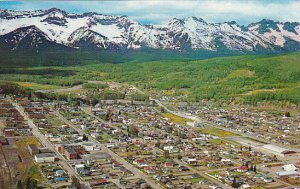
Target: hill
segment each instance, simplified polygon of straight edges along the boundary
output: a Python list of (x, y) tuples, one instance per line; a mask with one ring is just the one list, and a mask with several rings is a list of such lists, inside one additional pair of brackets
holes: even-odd
[(180, 96), (184, 101), (214, 100), (219, 102), (232, 103), (246, 103), (255, 104), (262, 101), (267, 101), (289, 103), (300, 105), (300, 53), (293, 53), (278, 55), (250, 55), (214, 58), (202, 60), (167, 60), (146, 62), (136, 61), (123, 64), (97, 64), (92, 59), (87, 65), (67, 67), (40, 67), (12, 69), (1, 69), (0, 80), (7, 80), (33, 82), (45, 84), (68, 86), (82, 83), (88, 80), (104, 80), (131, 83), (148, 92), (153, 94), (157, 92)]
[(118, 65), (112, 65), (111, 64), (86, 66), (90, 69), (96, 70), (102, 73), (106, 73), (104, 79), (133, 83), (145, 89), (166, 90), (176, 89), (176, 95), (185, 94), (189, 100), (211, 99), (218, 100), (224, 100), (228, 102), (235, 101), (245, 102), (254, 104), (260, 101), (287, 101), (300, 104), (300, 53), (288, 53), (290, 54), (277, 55), (273, 56), (253, 55), (214, 58), (210, 59), (193, 61), (159, 61), (143, 63), (133, 63)]

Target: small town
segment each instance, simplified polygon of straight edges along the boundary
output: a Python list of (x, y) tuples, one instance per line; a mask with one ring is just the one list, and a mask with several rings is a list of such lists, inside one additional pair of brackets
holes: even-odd
[[(126, 189), (137, 188), (204, 189), (239, 188), (243, 189), (280, 188), (295, 188), (300, 187), (300, 175), (299, 171), (300, 163), (300, 114), (287, 112), (278, 113), (265, 110), (254, 110), (246, 107), (220, 108), (198, 104), (191, 105), (162, 96), (158, 99), (151, 98), (135, 87), (126, 84), (114, 83), (106, 83), (105, 87), (115, 92), (100, 100), (95, 99), (95, 95), (102, 95), (103, 89), (76, 88), (64, 90), (38, 91), (34, 97), (0, 94), (0, 188), (7, 186), (22, 185), (21, 179), (35, 187), (76, 189), (85, 188), (117, 188)], [(70, 97), (66, 99), (49, 99), (42, 96), (48, 93), (52, 94), (65, 93)], [(125, 94), (122, 97), (114, 94)]]
[(0, 0), (0, 189), (300, 189), (300, 0), (8, 0)]

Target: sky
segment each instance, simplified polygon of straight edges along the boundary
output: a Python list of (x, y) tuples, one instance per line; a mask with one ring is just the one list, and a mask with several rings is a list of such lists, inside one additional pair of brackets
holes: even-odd
[(0, 1), (0, 9), (21, 10), (27, 10), (48, 9), (54, 7), (59, 8), (72, 13), (95, 12), (104, 14), (120, 16), (125, 15), (143, 24), (159, 24), (164, 23), (175, 17), (177, 18), (181, 18), (193, 16), (201, 18), (208, 22), (216, 22), (235, 21), (241, 25), (245, 25), (265, 19), (271, 19), (277, 21), (293, 21), (300, 22), (300, 0), (212, 0), (190, 1), (180, 0), (174, 1), (170, 0), (164, 1), (147, 0), (121, 1), (112, 0), (110, 1), (6, 1)]

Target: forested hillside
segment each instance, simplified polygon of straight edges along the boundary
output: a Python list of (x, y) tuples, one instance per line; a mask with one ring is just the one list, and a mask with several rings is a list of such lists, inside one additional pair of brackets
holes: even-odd
[(85, 82), (89, 80), (105, 80), (131, 83), (142, 89), (149, 89), (152, 91), (177, 91), (172, 95), (184, 95), (187, 100), (194, 101), (198, 101), (202, 99), (222, 101), (229, 103), (233, 102), (238, 103), (246, 103), (255, 104), (261, 101), (286, 102), (300, 105), (300, 53), (290, 53), (279, 55), (253, 55), (213, 58), (204, 60), (167, 60), (146, 62), (138, 61), (121, 64), (114, 64), (110, 63), (102, 64), (97, 64), (92, 59), (87, 65), (68, 67), (44, 67), (20, 68), (9, 68), (1, 70), (0, 80), (22, 81), (64, 86), (71, 86)]
[(87, 67), (91, 70), (96, 70), (106, 74), (102, 74), (107, 79), (123, 82), (129, 82), (134, 83), (142, 88), (155, 88), (159, 90), (164, 90), (177, 89), (178, 93), (184, 92), (192, 100), (208, 99), (223, 100), (239, 100), (242, 102), (253, 103), (264, 100), (271, 101), (289, 101), (295, 103), (300, 104), (300, 53), (293, 53), (284, 55), (268, 56), (243, 56), (216, 58), (204, 60), (192, 61), (160, 61), (144, 63), (134, 63), (118, 65), (112, 65), (108, 64), (102, 65), (94, 65)]

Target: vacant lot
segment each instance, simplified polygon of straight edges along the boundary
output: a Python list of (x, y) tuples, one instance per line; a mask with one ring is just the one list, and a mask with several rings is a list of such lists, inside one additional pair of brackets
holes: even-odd
[(163, 116), (167, 118), (170, 118), (172, 122), (179, 124), (185, 125), (187, 122), (192, 122), (192, 120), (188, 119), (175, 115), (171, 113), (163, 113)]
[(213, 127), (209, 126), (205, 126), (204, 128), (196, 128), (196, 129), (205, 134), (208, 134), (220, 137), (224, 137), (237, 136), (237, 134), (227, 131)]
[(34, 164), (33, 158), (30, 154), (28, 150), (28, 144), (35, 144), (40, 145), (37, 139), (33, 137), (29, 137), (27, 138), (9, 139), (9, 145), (0, 146), (0, 188), (7, 189), (14, 189), (18, 180), (24, 180), (28, 174), (34, 172), (32, 167)]

